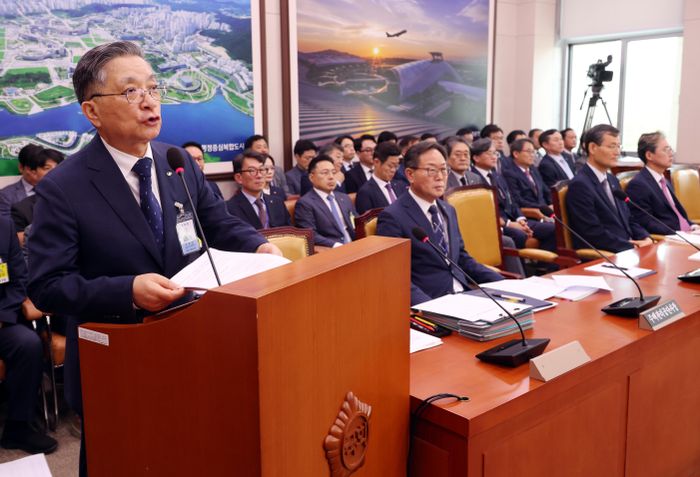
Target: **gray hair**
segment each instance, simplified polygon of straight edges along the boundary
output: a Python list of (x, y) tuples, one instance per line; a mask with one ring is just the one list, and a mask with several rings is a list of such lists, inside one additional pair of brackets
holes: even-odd
[(118, 41), (111, 43), (100, 45), (88, 51), (80, 60), (77, 65), (72, 79), (75, 93), (79, 103), (86, 101), (93, 92), (96, 84), (104, 85), (106, 81), (106, 76), (104, 70), (105, 65), (110, 61), (116, 58), (126, 56), (137, 56), (143, 58), (143, 52), (139, 46), (134, 43), (125, 41)]

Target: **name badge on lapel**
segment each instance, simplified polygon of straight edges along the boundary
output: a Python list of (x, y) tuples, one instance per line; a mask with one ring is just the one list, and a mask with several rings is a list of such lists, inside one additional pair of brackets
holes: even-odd
[(9, 275), (8, 264), (3, 262), (1, 258), (0, 261), (0, 284), (4, 284), (9, 282), (10, 280)]
[(195, 228), (193, 214), (184, 210), (183, 204), (175, 201), (175, 206), (178, 210), (176, 221), (176, 230), (178, 238), (183, 255), (187, 255), (192, 253), (197, 252), (201, 249), (201, 243)]

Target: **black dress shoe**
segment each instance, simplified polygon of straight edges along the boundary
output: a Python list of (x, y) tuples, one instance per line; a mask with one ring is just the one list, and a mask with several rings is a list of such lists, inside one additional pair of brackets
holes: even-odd
[(20, 449), (31, 454), (43, 453), (48, 454), (56, 450), (58, 444), (56, 440), (42, 433), (36, 431), (31, 428), (29, 423), (17, 421), (7, 421), (5, 427), (0, 443), (1, 446), (7, 449)]

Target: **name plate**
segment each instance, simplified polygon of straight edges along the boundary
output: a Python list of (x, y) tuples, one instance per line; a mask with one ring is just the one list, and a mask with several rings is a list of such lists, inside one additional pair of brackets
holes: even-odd
[(530, 360), (530, 376), (531, 378), (546, 382), (590, 361), (590, 358), (584, 350), (578, 340), (576, 340), (550, 351)]
[(109, 335), (104, 333), (99, 332), (81, 327), (78, 328), (78, 338), (88, 341), (105, 346), (109, 346)]
[(664, 327), (684, 317), (684, 314), (675, 300), (671, 300), (655, 307), (649, 309), (641, 313), (639, 319), (639, 328), (654, 331)]

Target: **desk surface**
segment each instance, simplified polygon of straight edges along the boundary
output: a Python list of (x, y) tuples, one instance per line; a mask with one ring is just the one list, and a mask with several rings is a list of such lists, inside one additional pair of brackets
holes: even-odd
[[(444, 339), (444, 345), (411, 355), (411, 393), (414, 409), (418, 401), (438, 393), (447, 392), (470, 396), (471, 401), (463, 403), (444, 403), (431, 410), (430, 421), (463, 436), (473, 436), (510, 418), (519, 408), (525, 409), (560, 392), (567, 386), (571, 386), (575, 383), (565, 375), (546, 384), (529, 378), (529, 365), (524, 365), (514, 369), (499, 367), (481, 362), (474, 355), (514, 336), (482, 343), (454, 335)], [(546, 352), (578, 339), (592, 361), (576, 371), (578, 381), (615, 365), (615, 354), (623, 355), (634, 351), (634, 346), (649, 338), (654, 332), (638, 329), (638, 319), (622, 318), (604, 314), (600, 310), (604, 305), (625, 297), (637, 295), (636, 288), (627, 278), (605, 275), (614, 292), (601, 291), (583, 300), (576, 302), (555, 299), (558, 306), (535, 314), (536, 322), (533, 329), (526, 332), (527, 337), (552, 339)], [(698, 268), (699, 264), (686, 259), (695, 251), (688, 246), (672, 243), (664, 243), (621, 253), (612, 260), (621, 265), (636, 265), (657, 270), (656, 274), (640, 279), (639, 283), (645, 294), (661, 295), (661, 303), (674, 298), (686, 314), (690, 315), (700, 309), (700, 285), (688, 284), (677, 280), (677, 275)], [(557, 272), (561, 274), (591, 274), (583, 269), (596, 261)]]

